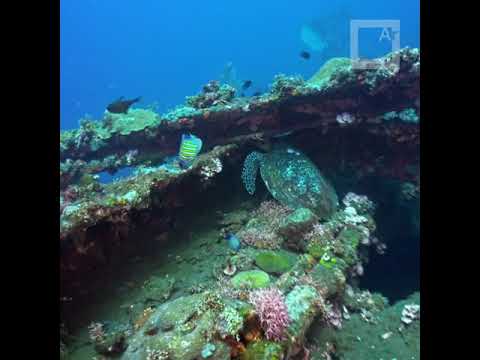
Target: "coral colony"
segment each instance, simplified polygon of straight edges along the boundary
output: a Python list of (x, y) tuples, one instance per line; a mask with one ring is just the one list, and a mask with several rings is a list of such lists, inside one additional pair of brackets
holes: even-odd
[(250, 294), (249, 301), (255, 306), (255, 310), (260, 320), (261, 326), (265, 333), (266, 338), (269, 340), (273, 340), (280, 341), (284, 339), (286, 335), (286, 330), (290, 321), (288, 311), (282, 294), (278, 289), (272, 288), (270, 289), (264, 289), (255, 291)]

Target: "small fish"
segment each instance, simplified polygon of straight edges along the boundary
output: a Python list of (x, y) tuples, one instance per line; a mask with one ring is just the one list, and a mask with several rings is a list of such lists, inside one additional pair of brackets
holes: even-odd
[(227, 241), (228, 246), (232, 249), (232, 250), (237, 251), (240, 249), (240, 241), (238, 237), (232, 233), (227, 233), (229, 234), (226, 234), (225, 238)]
[(256, 92), (252, 94), (254, 95), (251, 95), (254, 97), (262, 95), (261, 94), (261, 92), (259, 91)]
[(300, 54), (300, 55), (302, 58), (307, 60), (310, 59), (311, 56), (309, 52), (305, 51), (302, 51)]
[(141, 100), (141, 96), (134, 99), (127, 100), (123, 100), (123, 96), (118, 99), (107, 106), (107, 110), (112, 113), (127, 113), (131, 105)]
[(194, 135), (190, 134), (182, 134), (182, 137), (179, 152), (179, 164), (182, 169), (186, 169), (186, 168), (190, 167), (196, 157), (200, 151), (202, 147), (202, 140)]
[(245, 80), (242, 85), (242, 90), (246, 90), (247, 89), (252, 85), (252, 81), (250, 80)]

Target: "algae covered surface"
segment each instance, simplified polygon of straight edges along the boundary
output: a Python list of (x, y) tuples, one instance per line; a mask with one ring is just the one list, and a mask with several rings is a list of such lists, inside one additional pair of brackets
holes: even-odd
[(324, 359), (323, 353), (328, 352), (328, 346), (336, 348), (335, 354), (341, 359), (349, 360), (358, 359), (420, 359), (420, 323), (419, 318), (406, 325), (402, 320), (402, 312), (408, 304), (420, 305), (420, 293), (415, 293), (406, 299), (384, 308), (373, 312), (372, 320), (360, 314), (353, 314), (349, 319), (344, 321), (342, 330), (328, 329), (322, 328), (317, 324), (311, 328), (309, 336), (311, 340), (312, 359)]
[[(354, 254), (362, 247), (361, 242), (345, 236), (345, 231), (355, 231), (367, 228), (352, 221), (346, 207), (341, 208), (334, 218), (326, 223), (304, 223), (305, 228), (300, 230), (296, 222), (288, 223), (289, 213), (276, 214), (283, 218), (283, 229), (290, 224), (292, 236), (305, 240), (305, 250), (311, 241), (332, 241), (327, 237), (323, 239), (319, 226), (335, 229), (336, 248), (329, 250), (329, 245), (324, 246), (334, 261), (326, 261), (326, 257), (315, 258), (307, 253), (285, 249), (272, 250), (258, 249), (244, 242), (238, 251), (232, 250), (217, 229), (234, 220), (239, 228), (245, 226), (256, 209), (273, 205), (240, 202), (237, 209), (216, 209), (223, 215), (219, 218), (202, 217), (190, 223), (190, 227), (171, 239), (173, 244), (152, 248), (152, 252), (142, 258), (134, 258), (125, 267), (123, 275), (117, 274), (116, 285), (95, 294), (99, 299), (103, 298), (90, 313), (84, 312), (76, 322), (76, 330), (65, 338), (71, 349), (67, 358), (80, 359), (91, 356), (119, 357), (123, 359), (147, 359), (151, 358), (184, 359), (210, 358), (217, 359), (283, 359), (290, 351), (304, 352), (299, 344), (309, 347), (313, 357), (331, 349), (317, 349), (321, 345), (334, 343), (340, 358), (362, 358), (364, 352), (371, 355), (368, 346), (378, 347), (375, 353), (385, 357), (400, 351), (386, 345), (381, 340), (373, 341), (388, 332), (395, 332), (388, 344), (392, 345), (408, 336), (416, 338), (412, 331), (419, 328), (417, 318), (400, 332), (402, 303), (390, 310), (383, 298), (364, 293), (346, 283), (346, 274), (362, 261)], [(285, 340), (267, 341), (264, 336), (265, 324), (259, 321), (260, 311), (251, 301), (252, 294), (265, 289), (278, 289), (283, 294), (289, 320)], [(340, 317), (350, 314), (341, 329), (335, 330), (335, 313), (340, 306)], [(351, 347), (358, 342), (356, 333), (364, 337), (363, 348)], [(264, 223), (257, 231), (269, 231), (270, 223)], [(418, 295), (404, 303), (420, 303)], [(228, 266), (234, 266), (235, 274), (225, 273)], [(410, 341), (410, 351), (413, 355), (417, 349)], [(274, 231), (275, 236), (282, 237), (281, 233)], [(100, 336), (94, 330), (96, 325), (99, 329)], [(338, 302), (341, 297), (343, 305)]]

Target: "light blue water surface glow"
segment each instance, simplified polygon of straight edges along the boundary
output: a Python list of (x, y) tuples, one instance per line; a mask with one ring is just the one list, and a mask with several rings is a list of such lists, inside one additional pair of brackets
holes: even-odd
[[(143, 96), (143, 101), (133, 106), (144, 107), (157, 104), (156, 111), (164, 112), (183, 102), (186, 95), (195, 95), (207, 81), (220, 78), (227, 62), (233, 62), (239, 80), (253, 80), (253, 85), (245, 94), (267, 90), (275, 74), (284, 73), (289, 75), (298, 74), (306, 78), (310, 77), (324, 61), (335, 56), (349, 56), (349, 20), (354, 19), (378, 19), (401, 20), (401, 46), (419, 47), (419, 0), (382, 1), (378, 0), (352, 1), (293, 0), (246, 0), (236, 1), (214, 0), (140, 0), (61, 0), (60, 45), (60, 61), (61, 129), (78, 128), (78, 121), (87, 114), (95, 119), (101, 118), (107, 104), (121, 96), (130, 97)], [(310, 48), (301, 40), (301, 30), (307, 24), (324, 37), (329, 45), (320, 53), (312, 51), (310, 60), (301, 59), (299, 53)], [(383, 56), (389, 45), (377, 42), (380, 31), (361, 31), (360, 56)]]

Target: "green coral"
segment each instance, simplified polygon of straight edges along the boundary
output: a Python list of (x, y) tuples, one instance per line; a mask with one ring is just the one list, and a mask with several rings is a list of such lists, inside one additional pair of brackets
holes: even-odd
[(304, 79), (300, 75), (294, 76), (288, 76), (284, 74), (279, 74), (274, 77), (273, 83), (271, 87), (271, 94), (278, 98), (294, 95), (298, 95), (305, 83)]
[(279, 360), (283, 359), (283, 347), (278, 343), (270, 341), (264, 340), (259, 340), (261, 341), (256, 341), (248, 345), (247, 349), (241, 356), (241, 360)]
[(346, 227), (339, 234), (336, 239), (336, 241), (340, 242), (345, 245), (348, 246), (355, 248), (359, 245), (361, 237), (362, 237), (362, 233), (358, 230), (356, 228)]
[(278, 230), (276, 231), (288, 242), (292, 242), (296, 244), (295, 248), (297, 245), (304, 246), (300, 244), (300, 240), (304, 237), (304, 234), (311, 230), (312, 226), (318, 219), (316, 215), (308, 208), (302, 207), (298, 208), (292, 213), (282, 220)]
[(290, 270), (295, 262), (295, 256), (285, 251), (260, 251), (255, 257), (255, 261), (256, 265), (266, 272), (270, 273), (277, 274), (283, 273)]
[(254, 307), (252, 304), (244, 302), (241, 302), (238, 307), (237, 310), (240, 315), (243, 319), (246, 319), (251, 313), (254, 309)]
[(344, 283), (345, 279), (341, 271), (338, 270), (336, 265), (333, 269), (318, 263), (310, 273), (311, 278), (315, 281), (316, 284), (321, 284), (321, 286), (328, 290), (328, 293), (334, 293), (342, 287)]
[(128, 135), (133, 132), (141, 131), (149, 127), (154, 127), (160, 125), (160, 119), (157, 113), (150, 110), (142, 109), (130, 109), (127, 114), (122, 114), (106, 113), (102, 125), (104, 126), (97, 130), (97, 135), (103, 139), (108, 139), (114, 134)]
[(164, 119), (168, 121), (176, 121), (181, 118), (190, 118), (201, 114), (201, 111), (194, 108), (194, 107), (182, 105), (180, 105), (162, 115), (162, 119)]
[(317, 238), (313, 238), (308, 244), (306, 249), (307, 253), (316, 259), (320, 259), (324, 254), (326, 250), (326, 249), (325, 245), (320, 242)]
[(270, 282), (270, 277), (266, 272), (258, 270), (252, 270), (248, 271), (244, 271), (239, 273), (231, 279), (232, 285), (236, 288), (262, 288), (268, 286)]
[(333, 268), (336, 265), (337, 261), (338, 260), (327, 252), (325, 252), (322, 256), (319, 262), (319, 264), (329, 269)]
[(309, 225), (316, 220), (315, 215), (312, 211), (306, 208), (298, 208), (291, 214), (287, 217), (287, 221), (288, 221), (295, 224), (309, 224)]
[(219, 316), (219, 321), (218, 325), (220, 334), (224, 337), (229, 335), (233, 336), (237, 334), (241, 330), (243, 326), (243, 318), (241, 314), (234, 308), (230, 306), (226, 306)]
[(311, 316), (311, 305), (318, 296), (316, 290), (311, 286), (300, 286), (298, 285), (286, 296), (285, 301), (291, 321), (289, 328), (289, 333), (295, 334), (299, 332), (300, 329), (305, 318)]
[(331, 59), (324, 64), (307, 82), (308, 84), (317, 86), (321, 87), (328, 83), (331, 78), (333, 74), (343, 71), (344, 72), (348, 70), (351, 66), (351, 58), (344, 58), (340, 57)]
[(337, 243), (341, 244), (341, 249), (342, 251), (341, 255), (342, 259), (346, 262), (348, 266), (352, 266), (354, 264), (358, 261), (358, 257), (357, 250), (361, 239), (364, 235), (356, 228), (350, 227), (345, 227), (340, 233), (337, 237), (336, 240)]

